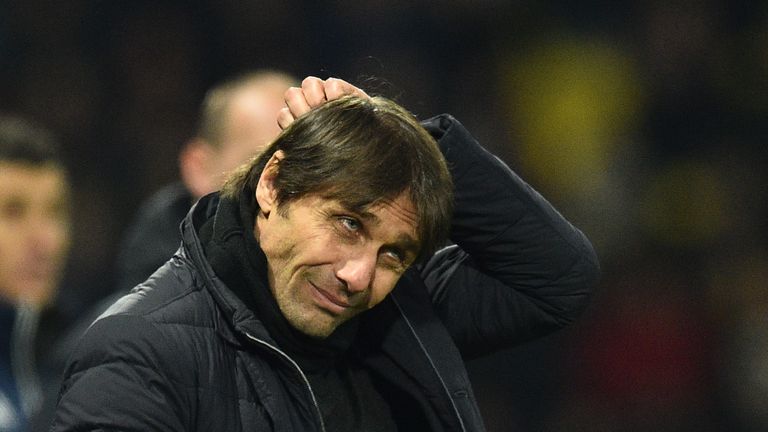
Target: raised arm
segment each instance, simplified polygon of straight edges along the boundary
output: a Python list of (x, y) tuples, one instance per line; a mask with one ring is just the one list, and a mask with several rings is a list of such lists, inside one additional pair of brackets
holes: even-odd
[(455, 211), (452, 223), (451, 241), (456, 244), (439, 252), (421, 269), (436, 309), (465, 357), (472, 357), (504, 348), (554, 331), (572, 322), (586, 305), (599, 274), (598, 262), (590, 242), (543, 198), (499, 159), (485, 150), (458, 121), (449, 115), (441, 115), (422, 123), (437, 140), (451, 170), (455, 186)]
[[(456, 244), (438, 252), (420, 270), (430, 292), (434, 306), (465, 357), (471, 357), (501, 349), (554, 331), (572, 322), (586, 305), (599, 274), (597, 259), (590, 242), (543, 198), (501, 161), (483, 148), (458, 121), (449, 115), (442, 115), (423, 122), (423, 126), (436, 138), (451, 170), (455, 186), (455, 212), (452, 225), (451, 241)], [(341, 79), (308, 77), (297, 87), (289, 89), (285, 94), (286, 106), (280, 113), (278, 121), (283, 128), (303, 114), (327, 101), (346, 95), (368, 96), (365, 92)]]

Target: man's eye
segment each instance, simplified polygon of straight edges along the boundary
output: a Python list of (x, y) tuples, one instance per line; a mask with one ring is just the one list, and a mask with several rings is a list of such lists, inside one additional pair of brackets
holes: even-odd
[(347, 217), (341, 217), (340, 220), (342, 224), (346, 229), (350, 231), (355, 232), (359, 231), (361, 227), (359, 222), (355, 219)]
[(402, 267), (406, 266), (406, 254), (396, 249), (385, 250), (384, 254), (390, 261), (394, 263), (398, 266)]
[(20, 220), (26, 211), (26, 207), (24, 203), (20, 200), (10, 200), (10, 202), (3, 203), (0, 207), (0, 214), (4, 219), (11, 220)]
[(398, 251), (389, 251), (388, 254), (391, 257), (401, 264), (405, 262), (405, 258), (404, 254), (403, 254)]

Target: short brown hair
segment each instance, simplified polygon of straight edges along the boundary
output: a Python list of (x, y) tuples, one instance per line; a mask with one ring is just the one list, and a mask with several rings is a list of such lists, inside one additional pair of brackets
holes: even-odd
[(449, 229), (453, 203), (452, 182), (446, 163), (435, 141), (410, 113), (395, 103), (381, 96), (368, 99), (348, 96), (329, 102), (297, 119), (276, 138), (260, 155), (233, 173), (222, 189), (222, 196), (237, 200), (245, 190), (249, 192), (255, 209), (256, 204), (253, 194), (265, 165), (276, 151), (283, 150), (284, 158), (280, 161), (274, 182), (277, 190), (277, 202), (287, 204), (310, 194), (318, 194), (327, 199), (336, 199), (352, 210), (362, 210), (383, 200), (393, 199), (403, 192), (408, 192), (418, 214), (417, 230), (421, 244), (418, 260), (430, 255), (445, 239)]
[(0, 161), (29, 164), (37, 166), (47, 164), (54, 164), (63, 167), (62, 158), (60, 152), (60, 145), (56, 137), (47, 129), (41, 125), (29, 119), (13, 115), (0, 115)]

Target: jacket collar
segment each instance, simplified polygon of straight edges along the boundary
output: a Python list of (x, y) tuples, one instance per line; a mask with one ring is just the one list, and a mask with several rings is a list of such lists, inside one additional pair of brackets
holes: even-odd
[(418, 383), (420, 391), (426, 395), (425, 402), (442, 415), (443, 426), (450, 430), (484, 430), (482, 419), (476, 404), (464, 363), (458, 350), (432, 307), (427, 290), (416, 271), (409, 269), (386, 300), (368, 313), (363, 323), (364, 337), (371, 335), (379, 342), (378, 349), (404, 372)]
[(216, 213), (220, 200), (220, 195), (216, 192), (205, 196), (195, 203), (181, 224), (182, 240), (185, 252), (192, 261), (202, 277), (204, 287), (208, 290), (216, 304), (221, 320), (216, 320), (217, 323), (226, 322), (228, 328), (216, 328), (220, 335), (232, 343), (239, 345), (241, 340), (235, 334), (240, 333), (247, 334), (271, 344), (276, 344), (262, 323), (237, 295), (230, 290), (216, 274), (205, 256), (202, 243), (199, 234), (199, 230), (206, 221), (216, 217)]

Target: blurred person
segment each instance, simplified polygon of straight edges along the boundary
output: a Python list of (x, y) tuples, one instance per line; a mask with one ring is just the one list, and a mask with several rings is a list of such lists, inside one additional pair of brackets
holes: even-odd
[[(284, 106), (283, 93), (298, 80), (283, 72), (271, 70), (258, 70), (244, 74), (218, 84), (208, 91), (201, 105), (196, 134), (183, 147), (179, 155), (180, 181), (166, 186), (149, 198), (141, 207), (133, 224), (127, 231), (117, 262), (118, 281), (116, 295), (123, 295), (132, 287), (143, 281), (165, 262), (178, 248), (181, 242), (179, 225), (192, 204), (202, 196), (219, 189), (227, 173), (254, 155), (277, 136), (280, 131), (274, 113)], [(112, 303), (116, 298), (109, 298), (107, 302)]]
[(193, 203), (202, 196), (218, 189), (222, 184), (227, 173), (254, 155), (281, 132), (274, 114), (284, 106), (283, 93), (299, 81), (283, 71), (262, 69), (244, 73), (220, 83), (210, 89), (201, 103), (195, 134), (183, 146), (178, 156), (179, 180), (163, 187), (142, 203), (132, 224), (126, 229), (116, 262), (116, 282), (105, 297), (79, 316), (78, 320), (60, 340), (53, 351), (61, 358), (67, 358), (71, 348), (90, 324), (110, 305), (148, 277), (172, 256), (181, 244), (179, 225)]
[(47, 353), (63, 321), (55, 309), (55, 301), (69, 249), (71, 232), (70, 215), (70, 186), (66, 171), (58, 153), (58, 144), (50, 132), (29, 120), (3, 114), (0, 118), (0, 431), (31, 431), (37, 419), (46, 414), (43, 409), (46, 390), (59, 385), (57, 381), (61, 369), (52, 364)]
[(68, 357), (69, 351), (90, 324), (110, 305), (148, 277), (172, 256), (181, 244), (180, 223), (194, 202), (202, 196), (220, 188), (227, 173), (251, 157), (278, 135), (280, 128), (277, 123), (275, 113), (285, 106), (283, 93), (299, 80), (281, 71), (264, 69), (244, 73), (215, 85), (206, 94), (201, 103), (197, 127), (194, 136), (183, 145), (178, 158), (179, 180), (163, 187), (142, 203), (132, 224), (126, 229), (116, 262), (116, 282), (105, 297), (79, 316), (77, 321), (59, 341), (53, 351), (61, 358)]
[[(420, 123), (402, 107), (382, 97), (372, 97), (342, 80), (310, 78), (285, 93), (286, 105), (277, 118), (284, 131), (259, 156), (233, 173), (222, 190), (199, 199), (182, 224), (183, 247), (165, 265), (115, 304), (88, 329), (66, 369), (53, 430), (128, 430), (431, 431), (485, 430), (463, 361), (548, 334), (572, 322), (587, 302), (599, 271), (591, 243), (497, 157), (487, 152), (454, 117), (445, 114)], [(450, 238), (452, 245), (438, 250)]]

